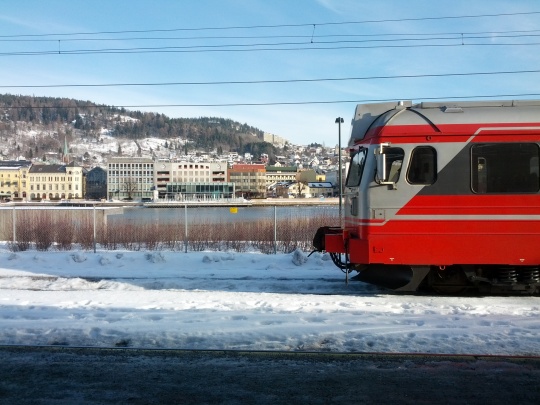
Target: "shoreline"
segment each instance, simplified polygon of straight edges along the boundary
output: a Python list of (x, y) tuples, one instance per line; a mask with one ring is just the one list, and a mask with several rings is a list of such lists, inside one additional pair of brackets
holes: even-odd
[(98, 207), (102, 208), (109, 207), (136, 207), (159, 208), (190, 207), (221, 207), (278, 206), (329, 206), (338, 205), (339, 200), (336, 196), (331, 198), (295, 198), (291, 199), (279, 198), (274, 198), (232, 201), (228, 200), (187, 201), (155, 202), (102, 201), (91, 201), (85, 200), (64, 202), (12, 202), (0, 204), (0, 208), (23, 207), (39, 207), (43, 208), (64, 207)]

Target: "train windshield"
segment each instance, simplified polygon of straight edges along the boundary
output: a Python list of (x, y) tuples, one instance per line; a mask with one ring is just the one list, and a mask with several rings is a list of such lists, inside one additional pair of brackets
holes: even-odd
[(357, 187), (360, 182), (364, 168), (367, 154), (367, 149), (361, 148), (352, 158), (350, 164), (349, 170), (347, 175), (346, 184), (347, 187)]

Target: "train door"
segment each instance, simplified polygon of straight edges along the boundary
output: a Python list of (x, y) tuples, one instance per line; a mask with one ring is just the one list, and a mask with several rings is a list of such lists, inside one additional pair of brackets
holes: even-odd
[(375, 151), (376, 165), (375, 174), (371, 181), (372, 182), (369, 193), (369, 219), (374, 220), (383, 221), (392, 217), (402, 205), (402, 197), (407, 189), (402, 178), (402, 170), (405, 165), (405, 152), (403, 148), (398, 146), (388, 146), (382, 143)]
[(364, 196), (360, 191), (361, 187), (362, 177), (365, 170), (367, 158), (367, 149), (362, 147), (362, 148), (355, 152), (351, 159), (346, 179), (344, 193), (346, 210), (346, 217), (359, 217), (360, 215), (361, 200)]

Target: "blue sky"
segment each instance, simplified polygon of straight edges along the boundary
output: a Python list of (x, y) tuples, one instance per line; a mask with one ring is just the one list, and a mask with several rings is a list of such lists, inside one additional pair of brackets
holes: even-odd
[[(346, 146), (350, 122), (356, 104), (370, 100), (436, 99), (514, 95), (500, 98), (540, 98), (540, 74), (535, 72), (477, 75), (469, 73), (540, 71), (540, 3), (536, 0), (455, 0), (451, 1), (389, 0), (368, 1), (350, 0), (94, 0), (90, 1), (38, 0), (19, 0), (0, 2), (0, 93), (74, 98), (136, 110), (161, 112), (171, 117), (217, 116), (232, 119), (284, 137), (295, 144), (321, 143), (331, 147), (337, 144), (336, 117), (343, 117), (342, 144)], [(94, 86), (105, 84), (145, 84), (136, 86)], [(124, 50), (137, 48), (135, 52), (105, 52), (106, 49)], [(319, 80), (346, 78), (356, 80)]]

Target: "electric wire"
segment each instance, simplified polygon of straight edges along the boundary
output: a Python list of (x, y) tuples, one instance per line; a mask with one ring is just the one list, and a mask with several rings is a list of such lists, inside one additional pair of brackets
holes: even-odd
[[(73, 42), (98, 41), (124, 41), (122, 42), (141, 40), (159, 41), (172, 40), (193, 40), (256, 39), (294, 38), (307, 39), (332, 38), (348, 37), (351, 38), (404, 37), (409, 37), (416, 36), (420, 37), (441, 36), (451, 36), (451, 39), (460, 38), (476, 38), (477, 35), (483, 38), (503, 37), (507, 36), (516, 37), (525, 37), (540, 32), (540, 30), (512, 30), (508, 31), (490, 31), (468, 32), (447, 32), (425, 33), (388, 33), (366, 34), (328, 34), (306, 35), (291, 34), (285, 35), (253, 35), (241, 36), (229, 35), (215, 36), (149, 37), (133, 37), (111, 38), (77, 38), (55, 39), (3, 39), (0, 35), (0, 42), (52, 42), (56, 43), (60, 40), (62, 43)], [(435, 39), (433, 38), (422, 38), (425, 39)], [(408, 40), (406, 38), (400, 40)]]
[(195, 104), (191, 103), (179, 104), (157, 104), (111, 105), (89, 104), (81, 104), (66, 106), (15, 106), (5, 105), (1, 108), (12, 109), (53, 109), (60, 108), (64, 109), (95, 108), (102, 107), (119, 109), (146, 108), (181, 107), (227, 107), (250, 106), (254, 107), (263, 106), (294, 105), (334, 104), (342, 104), (351, 103), (358, 104), (388, 102), (393, 102), (397, 100), (421, 100), (425, 101), (432, 100), (456, 100), (479, 99), (510, 98), (535, 97), (539, 97), (540, 93), (522, 93), (520, 94), (475, 95), (463, 96), (448, 96), (426, 97), (414, 97), (367, 99), (333, 100), (294, 101), (258, 102), (232, 103), (205, 103)]
[(528, 12), (502, 13), (450, 16), (428, 17), (405, 18), (372, 20), (332, 22), (307, 23), (289, 24), (262, 25), (240, 26), (210, 27), (181, 28), (163, 29), (129, 30), (108, 31), (86, 32), (61, 33), (45, 34), (28, 34), (6, 35), (0, 35), (0, 38), (44, 37), (55, 36), (95, 35), (110, 34), (142, 33), (161, 32), (200, 31), (211, 30), (224, 31), (222, 30), (249, 29), (266, 29), (300, 27), (327, 26), (357, 25), (360, 24), (370, 24), (391, 23), (413, 21), (433, 21), (449, 19), (465, 19), (482, 18), (503, 17), (529, 15), (535, 15), (540, 14), (540, 11), (530, 11)]
[[(355, 45), (331, 46), (297, 46), (284, 48), (282, 47), (268, 47), (249, 49), (230, 49), (226, 47), (220, 46), (172, 47), (162, 47), (146, 48), (142, 47), (134, 48), (108, 48), (93, 50), (89, 49), (85, 50), (60, 50), (8, 52), (1, 52), (0, 56), (34, 56), (57, 55), (76, 55), (99, 54), (133, 54), (156, 53), (190, 53), (213, 52), (250, 52), (273, 51), (299, 51), (306, 50), (310, 51), (323, 50), (369, 49), (377, 49), (390, 48), (399, 49), (445, 47), (466, 47), (485, 46), (489, 47), (504, 46), (539, 46), (540, 42), (522, 43), (471, 43), (465, 44), (460, 42), (452, 44), (426, 44), (404, 45), (353, 46)], [(239, 47), (254, 46), (252, 45), (234, 45)]]
[(279, 79), (239, 81), (229, 80), (231, 81), (217, 81), (199, 82), (195, 81), (175, 82), (158, 82), (136, 83), (113, 83), (91, 84), (55, 84), (33, 85), (2, 85), (0, 82), (0, 88), (58, 88), (81, 87), (117, 87), (140, 86), (180, 86), (187, 85), (192, 86), (205, 85), (242, 85), (265, 84), (277, 84), (306, 83), (321, 82), (344, 81), (378, 80), (395, 79), (427, 78), (448, 77), (484, 76), (499, 75), (506, 75), (523, 74), (540, 73), (540, 69), (535, 69), (531, 70), (502, 71), (482, 72), (446, 73), (434, 74), (402, 75), (387, 75), (375, 76), (353, 77), (329, 78), (297, 79)]
[[(336, 26), (392, 23), (410, 21), (432, 21), (450, 19), (487, 18), (530, 15), (539, 15), (540, 11), (525, 12), (410, 18), (313, 23), (239, 26), (132, 30), (38, 34), (0, 35), (0, 42), (15, 41), (54, 41), (58, 43), (58, 50), (0, 52), (0, 56), (31, 56), (54, 55), (112, 54), (192, 52), (242, 52), (359, 49), (442, 47), (477, 46), (539, 46), (540, 42), (510, 42), (506, 43), (482, 42), (473, 42), (481, 40), (532, 38), (540, 36), (540, 30), (523, 30), (463, 33), (377, 34), (337, 34), (315, 35), (315, 28), (319, 26)], [(521, 70), (519, 71), (454, 73), (434, 74), (383, 76), (332, 78), (237, 81), (140, 83), (68, 84), (34, 85), (0, 85), (0, 88), (92, 87), (200, 85), (233, 85), (276, 83), (290, 83), (359, 80), (392, 79), (483, 75), (538, 73), (538, 70)], [(61, 49), (61, 44), (78, 41), (130, 40), (219, 39), (303, 38), (307, 41), (269, 42), (234, 44), (147, 47), (86, 49)], [(75, 38), (83, 35), (88, 36), (188, 32), (267, 29), (308, 28), (312, 29), (311, 35), (274, 35), (222, 36), (218, 37), (204, 36), (180, 38)], [(371, 100), (325, 100), (230, 103), (125, 105), (117, 108), (182, 107), (223, 107), (353, 103), (392, 101), (385, 99)], [(533, 92), (528, 94), (483, 95), (452, 97), (426, 97), (406, 98), (427, 100), (539, 96)], [(321, 40), (321, 38), (344, 38), (334, 41)], [(412, 42), (425, 42), (412, 44), (398, 44), (405, 41)], [(429, 41), (447, 41), (438, 43), (424, 43)], [(11, 107), (15, 108), (33, 108), (31, 107)], [(368, 38), (359, 40), (353, 38)]]
[[(34, 34), (0, 35), (0, 42), (15, 41), (21, 42), (56, 41), (59, 49), (51, 50), (37, 50), (2, 52), (0, 56), (36, 56), (56, 54), (110, 54), (182, 52), (233, 52), (320, 50), (384, 48), (388, 45), (356, 46), (344, 46), (340, 44), (379, 43), (414, 41), (418, 42), (435, 41), (456, 41), (456, 45), (451, 43), (402, 45), (389, 45), (393, 48), (403, 47), (448, 46), (460, 45), (481, 46), (512, 46), (519, 45), (534, 46), (539, 44), (534, 42), (522, 43), (493, 43), (493, 39), (539, 37), (538, 30), (524, 30), (464, 33), (466, 32), (423, 34), (337, 34), (315, 35), (315, 28), (319, 26), (341, 26), (374, 23), (378, 24), (411, 21), (432, 21), (450, 19), (489, 18), (540, 14), (540, 11), (525, 12), (467, 15), (353, 21), (243, 26), (209, 27), (110, 31)], [(217, 39), (221, 40), (232, 39), (249, 40), (262, 39), (288, 38), (305, 39), (305, 41), (238, 43), (211, 45), (137, 47), (87, 49), (62, 49), (62, 45), (72, 42), (89, 41), (122, 41), (145, 40), (155, 41)], [(231, 36), (201, 36), (177, 38), (151, 37), (119, 38), (77, 38), (82, 35), (89, 37), (103, 35), (148, 34), (159, 33), (243, 30), (293, 28), (310, 28), (311, 34), (300, 35), (296, 34)], [(329, 41), (328, 38), (343, 38), (349, 38), (345, 40)], [(489, 39), (487, 43), (473, 42), (484, 39)], [(337, 45), (330, 47), (320, 45)]]

